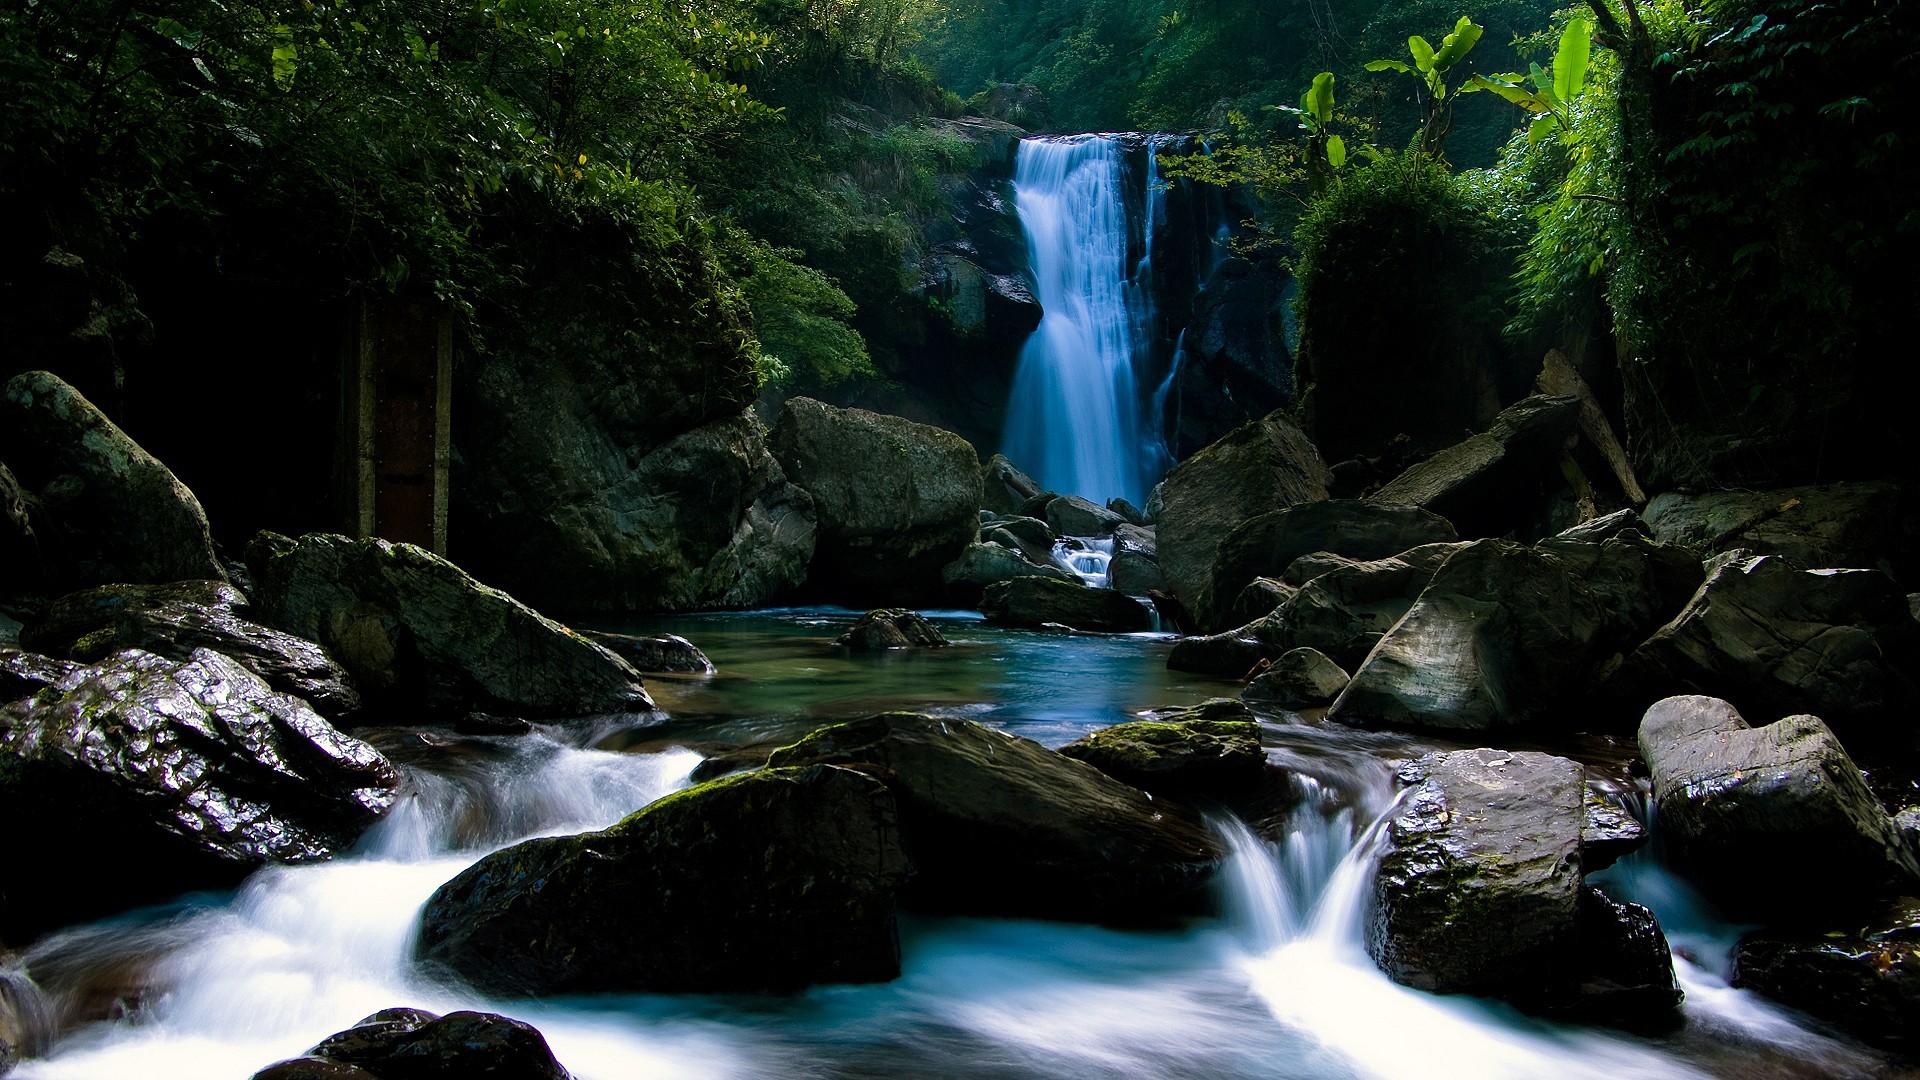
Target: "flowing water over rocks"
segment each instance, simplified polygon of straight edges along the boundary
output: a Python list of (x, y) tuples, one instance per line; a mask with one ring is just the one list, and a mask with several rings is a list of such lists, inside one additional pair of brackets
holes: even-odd
[(441, 730), (370, 729), (365, 736), (407, 772), (412, 791), (349, 855), (325, 864), (262, 869), (231, 894), (201, 894), (105, 923), (70, 928), (30, 946), (16, 962), (44, 982), (64, 1034), (47, 1057), (23, 1061), (14, 1075), (35, 1080), (242, 1080), (385, 1008), (499, 1012), (540, 1029), (560, 1062), (581, 1080), (680, 1077), (1224, 1078), (1850, 1076), (1898, 1076), (1883, 1057), (1830, 1037), (1721, 977), (1739, 929), (1720, 920), (1644, 850), (1596, 877), (1618, 897), (1653, 907), (1676, 946), (1686, 1022), (1677, 1032), (1650, 1038), (1537, 1020), (1483, 999), (1433, 996), (1393, 984), (1367, 956), (1364, 925), (1397, 763), (1445, 745), (1390, 734), (1323, 727), (1308, 713), (1260, 712), (1261, 741), (1283, 787), (1275, 813), (1211, 819), (1225, 858), (1216, 880), (1218, 914), (1151, 931), (1008, 919), (902, 917), (902, 976), (875, 986), (823, 986), (788, 996), (597, 995), (500, 1002), (429, 978), (410, 961), (418, 911), (435, 890), (489, 853), (523, 839), (600, 829), (684, 786), (703, 756), (729, 746), (785, 743), (820, 724), (897, 707), (976, 719), (1055, 747), (1146, 710), (1232, 693), (1232, 684), (1166, 671), (1167, 638), (1155, 634), (1096, 639), (997, 628), (949, 613), (933, 617), (954, 648), (851, 654), (830, 644), (853, 612), (803, 610), (658, 619), (619, 630), (684, 633), (711, 656), (720, 673), (648, 680), (668, 718), (662, 726), (611, 732), (542, 727), (519, 738), (454, 737)]

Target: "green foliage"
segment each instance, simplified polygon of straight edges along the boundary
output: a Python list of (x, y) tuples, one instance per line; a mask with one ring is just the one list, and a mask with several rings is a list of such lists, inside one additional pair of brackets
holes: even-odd
[(798, 262), (799, 250), (776, 248), (737, 231), (729, 244), (729, 254), (752, 312), (760, 347), (759, 368), (765, 381), (781, 391), (798, 393), (818, 390), (873, 372), (864, 341), (849, 325), (856, 306), (829, 277)]
[(1407, 39), (1412, 64), (1390, 58), (1369, 61), (1364, 67), (1371, 72), (1395, 71), (1418, 77), (1425, 113), (1416, 149), (1419, 153), (1437, 158), (1441, 156), (1443, 142), (1453, 123), (1454, 98), (1472, 88), (1472, 82), (1449, 81), (1449, 77), (1482, 38), (1485, 28), (1463, 14), (1437, 50), (1418, 34)]
[(1572, 138), (1574, 129), (1569, 113), (1573, 101), (1584, 89), (1591, 58), (1591, 25), (1585, 18), (1575, 17), (1567, 20), (1559, 41), (1551, 71), (1544, 70), (1538, 63), (1532, 64), (1528, 74), (1511, 73), (1472, 77), (1460, 92), (1489, 91), (1534, 115), (1526, 130), (1529, 142), (1536, 143), (1550, 136), (1566, 141)]

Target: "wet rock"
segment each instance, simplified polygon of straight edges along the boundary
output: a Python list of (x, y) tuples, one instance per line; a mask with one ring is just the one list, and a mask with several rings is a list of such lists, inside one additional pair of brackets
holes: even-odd
[(312, 533), (298, 540), (263, 532), (247, 548), (247, 562), (256, 580), (253, 614), (265, 624), (320, 644), (354, 676), (370, 705), (460, 715), (477, 708), (533, 718), (648, 712), (654, 708), (635, 669), (607, 649), (569, 631), (502, 592), (480, 584), (455, 565), (413, 545)]
[(1545, 1010), (1577, 1021), (1636, 1029), (1669, 1029), (1681, 1024), (1679, 1009), (1684, 996), (1678, 984), (1668, 941), (1653, 913), (1641, 905), (1617, 902), (1589, 885), (1581, 890), (1579, 913), (1579, 944), (1575, 962), (1579, 974), (1578, 983)]
[(772, 755), (772, 767), (831, 763), (878, 769), (900, 799), (902, 831), (917, 873), (906, 894), (916, 906), (940, 912), (1117, 923), (1157, 922), (1200, 903), (1222, 852), (1198, 815), (1171, 802), (1153, 800), (1140, 791), (1030, 741), (965, 720), (907, 714), (888, 714), (822, 729)]
[(1332, 702), (1351, 680), (1348, 673), (1325, 655), (1311, 648), (1295, 648), (1283, 653), (1242, 691), (1241, 696), (1246, 701), (1288, 709), (1310, 708), (1324, 706)]
[(1227, 801), (1242, 797), (1260, 784), (1266, 772), (1266, 757), (1260, 743), (1258, 723), (1244, 704), (1227, 699), (1215, 699), (1194, 707), (1101, 729), (1060, 748), (1058, 753), (1084, 762), (1122, 782), (1157, 794)]
[(950, 644), (931, 622), (917, 613), (906, 609), (874, 609), (864, 614), (833, 643), (838, 646), (861, 652), (914, 647), (942, 647)]
[(72, 662), (14, 648), (0, 646), (0, 704), (27, 697), (60, 682), (81, 666)]
[(1515, 495), (1537, 486), (1540, 477), (1559, 474), (1559, 456), (1579, 422), (1580, 402), (1577, 397), (1529, 396), (1499, 413), (1488, 430), (1441, 451), (1405, 471), (1367, 498), (1376, 503), (1424, 508), (1450, 520), (1463, 537), (1498, 536), (1513, 529), (1518, 515), (1531, 512), (1533, 507)]
[(1603, 543), (1554, 538), (1529, 549), (1505, 540), (1476, 540), (1450, 555), (1409, 610), (1368, 655), (1328, 714), (1330, 718), (1359, 725), (1435, 729), (1484, 729), (1520, 726), (1564, 730), (1585, 720), (1568, 696), (1592, 686), (1602, 665), (1643, 636), (1672, 605), (1678, 605), (1697, 578), (1698, 565), (1685, 553), (1628, 531)]
[(1016, 551), (994, 543), (968, 545), (959, 559), (942, 570), (941, 577), (954, 601), (973, 606), (978, 605), (985, 590), (990, 586), (1020, 578), (1038, 578), (1056, 581), (1075, 587), (1081, 586), (1081, 580), (1069, 570), (1050, 564), (1035, 564)]
[(604, 647), (629, 663), (636, 671), (644, 673), (679, 673), (710, 674), (716, 671), (715, 666), (699, 648), (683, 637), (671, 634), (640, 636), (594, 631), (579, 631), (580, 635)]
[(490, 994), (539, 996), (594, 992), (721, 992), (796, 989), (816, 983), (885, 981), (899, 974), (899, 949), (894, 918), (896, 896), (909, 871), (900, 843), (894, 796), (882, 782), (850, 769), (822, 766), (768, 769), (711, 782), (662, 799), (605, 831), (524, 842), (486, 857), (437, 890), (422, 911), (416, 956)]
[[(333, 729), (302, 701), (276, 692), (236, 662), (202, 649), (182, 663), (132, 649), (75, 672), (31, 698), (5, 707), (9, 723), (0, 727), (0, 817), (37, 824), (14, 832), (16, 865), (62, 867), (59, 873), (14, 874), (0, 884), (0, 924), (13, 933), (50, 928), (172, 896), (189, 889), (227, 886), (265, 863), (319, 861), (349, 846), (392, 805), (402, 781), (395, 768), (372, 748)], [(112, 858), (76, 860), (72, 853), (96, 848), (104, 837), (113, 837)]]
[(1273, 660), (1285, 650), (1281, 647), (1251, 635), (1243, 629), (1220, 634), (1183, 637), (1175, 641), (1168, 655), (1167, 665), (1169, 669), (1234, 678), (1244, 677), (1263, 661)]
[(977, 537), (982, 494), (980, 469), (972, 447), (962, 438), (944, 430), (865, 410), (836, 408), (808, 398), (792, 398), (785, 405), (770, 438), (771, 448), (790, 478), (814, 497), (819, 533), (810, 579), (814, 587), (842, 597), (868, 597), (906, 602), (938, 598), (940, 569), (955, 560)]
[(999, 515), (1018, 515), (1025, 503), (1041, 493), (1040, 485), (1003, 455), (995, 453), (982, 468), (983, 493), (982, 508)]
[(1920, 1015), (1920, 900), (1905, 897), (1858, 923), (1822, 933), (1763, 931), (1743, 938), (1736, 953), (1732, 982), (1837, 1025), (1859, 1037), (1910, 1054), (1918, 1034), (1913, 1018)]
[(1681, 611), (1629, 655), (1606, 688), (1636, 708), (1673, 693), (1697, 693), (1725, 698), (1754, 713), (1777, 715), (1806, 712), (1822, 716), (1843, 730), (1871, 737), (1906, 737), (1916, 730), (1910, 714), (1919, 697), (1908, 673), (1920, 667), (1920, 636), (1903, 595), (1887, 576), (1874, 570), (1799, 570), (1777, 557), (1735, 555), (1713, 569)]
[(28, 648), (82, 663), (92, 663), (125, 649), (138, 649), (183, 662), (197, 649), (207, 648), (239, 663), (276, 690), (302, 698), (318, 712), (336, 722), (351, 720), (363, 704), (351, 674), (314, 642), (263, 626), (247, 618), (248, 601), (243, 592), (222, 581), (185, 581), (159, 585), (107, 585), (62, 596), (24, 630), (21, 642)]
[(53, 1011), (43, 992), (24, 972), (8, 967), (0, 967), (0, 1076), (7, 1075), (21, 1060), (42, 1056), (47, 1052), (53, 1037)]
[(995, 542), (1019, 552), (1029, 561), (1037, 565), (1050, 565), (1057, 538), (1051, 527), (1045, 521), (1032, 517), (1016, 514), (1005, 516), (996, 516), (982, 522), (982, 541)]
[(1237, 627), (1242, 627), (1270, 616), (1298, 593), (1298, 588), (1273, 578), (1258, 577), (1245, 586), (1226, 609), (1226, 618)]
[(1257, 626), (1255, 634), (1284, 648), (1309, 647), (1322, 652), (1348, 670), (1358, 667), (1381, 637), (1398, 623), (1433, 578), (1442, 564), (1465, 545), (1440, 543), (1420, 546), (1387, 559), (1355, 560), (1319, 554), (1304, 556), (1289, 567), (1281, 580), (1298, 590)]
[(39, 540), (33, 528), (29, 497), (5, 463), (0, 461), (0, 565), (7, 568), (5, 577), (0, 579), (0, 600), (43, 593), (47, 587), (46, 572), (40, 550)]
[(1022, 577), (988, 586), (983, 593), (980, 609), (989, 621), (1013, 626), (1036, 627), (1052, 622), (1084, 631), (1123, 633), (1151, 630), (1152, 611), (1125, 594), (1111, 589), (1097, 589), (1039, 577)]
[(1220, 544), (1236, 526), (1261, 514), (1327, 498), (1330, 474), (1311, 443), (1283, 414), (1275, 412), (1226, 436), (1175, 467), (1156, 491), (1158, 551), (1161, 569), (1174, 595), (1196, 616), (1204, 609)]
[(1568, 956), (1576, 944), (1581, 875), (1579, 856), (1583, 785), (1580, 767), (1572, 761), (1539, 753), (1479, 749), (1430, 754), (1405, 768), (1400, 777), (1414, 788), (1388, 819), (1386, 849), (1374, 884), (1375, 913), (1368, 930), (1368, 949), (1382, 969), (1397, 982), (1424, 990), (1486, 994), (1512, 1000), (1556, 991), (1566, 976)]
[(1082, 497), (1071, 495), (1061, 495), (1048, 502), (1045, 511), (1046, 521), (1056, 534), (1064, 536), (1093, 537), (1104, 537), (1112, 535), (1117, 527), (1128, 523), (1124, 517), (1097, 505)]
[(1276, 577), (1284, 573), (1297, 558), (1321, 551), (1358, 560), (1382, 559), (1425, 544), (1455, 541), (1454, 527), (1439, 516), (1412, 506), (1396, 506), (1356, 500), (1330, 500), (1303, 504), (1254, 517), (1232, 528), (1221, 541), (1213, 565), (1211, 582), (1194, 614), (1208, 625), (1231, 625), (1228, 607), (1243, 588), (1257, 577)]
[(1594, 872), (1606, 868), (1621, 858), (1644, 846), (1648, 840), (1647, 830), (1638, 819), (1606, 791), (1590, 780), (1586, 786), (1584, 801), (1585, 819), (1580, 833), (1583, 871)]
[(1862, 775), (1827, 726), (1814, 716), (1794, 716), (1753, 729), (1727, 701), (1703, 696), (1674, 696), (1654, 704), (1640, 725), (1639, 745), (1652, 777), (1658, 827), (1672, 864), (1730, 912), (1799, 919), (1861, 903), (1891, 890), (1920, 888), (1920, 865)]
[(417, 1009), (386, 1009), (367, 1017), (351, 1028), (326, 1038), (301, 1058), (275, 1064), (255, 1075), (254, 1080), (424, 1080), (571, 1080), (571, 1075), (556, 1059), (542, 1034), (529, 1024), (497, 1014), (461, 1010), (442, 1017)]
[(1756, 491), (1721, 491), (1694, 495), (1667, 493), (1653, 497), (1643, 514), (1653, 537), (1710, 554), (1736, 549), (1777, 556), (1797, 566), (1881, 568), (1904, 563), (1913, 546), (1902, 508), (1901, 487), (1892, 483), (1862, 482)]
[(34, 371), (15, 376), (0, 395), (0, 455), (22, 489), (36, 500), (32, 523), (41, 557), (56, 586), (66, 589), (116, 582), (158, 583), (186, 579), (224, 579), (225, 573), (214, 553), (205, 513), (191, 491), (74, 388), (48, 372)]
[(1128, 524), (1132, 526), (1151, 529), (1151, 524), (1144, 512), (1126, 499), (1117, 496), (1107, 500), (1106, 509), (1119, 516)]
[(1114, 531), (1114, 548), (1108, 571), (1110, 588), (1131, 596), (1145, 596), (1157, 591), (1164, 591), (1166, 582), (1159, 565), (1155, 529), (1124, 523)]

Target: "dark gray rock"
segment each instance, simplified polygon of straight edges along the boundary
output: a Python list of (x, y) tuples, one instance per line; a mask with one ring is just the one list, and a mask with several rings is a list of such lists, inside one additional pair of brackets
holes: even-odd
[(989, 621), (1013, 626), (1034, 627), (1054, 623), (1085, 631), (1123, 633), (1151, 630), (1153, 612), (1124, 593), (1109, 589), (1096, 589), (1041, 577), (1021, 577), (988, 586), (983, 592), (980, 609)]
[(29, 496), (4, 462), (0, 462), (0, 567), (7, 568), (0, 576), (0, 599), (19, 598), (43, 593), (47, 588), (46, 571), (40, 550), (39, 540), (33, 528)]
[(1501, 411), (1487, 431), (1441, 451), (1412, 467), (1369, 496), (1368, 501), (1384, 504), (1421, 507), (1449, 519), (1464, 537), (1498, 536), (1513, 529), (1517, 515), (1532, 510), (1518, 495), (1537, 485), (1539, 476), (1559, 474), (1559, 456), (1578, 425), (1580, 404), (1577, 397), (1529, 397)]
[(1145, 512), (1124, 498), (1115, 496), (1107, 501), (1106, 509), (1119, 516), (1129, 525), (1138, 527), (1151, 528), (1151, 524)]
[(894, 903), (910, 869), (902, 851), (894, 797), (884, 783), (851, 769), (825, 767), (771, 768), (722, 779), (664, 798), (604, 831), (528, 841), (485, 857), (436, 891), (422, 910), (416, 955), (490, 994), (539, 996), (595, 992), (720, 992), (797, 989), (816, 983), (886, 981), (900, 972)]
[(246, 559), (256, 581), (253, 614), (265, 624), (320, 644), (353, 674), (370, 705), (463, 715), (473, 708), (535, 718), (649, 712), (654, 708), (635, 669), (616, 655), (532, 610), (505, 593), (480, 584), (455, 565), (413, 545), (313, 533), (297, 540), (264, 532), (249, 545)]
[(1919, 698), (1909, 673), (1920, 668), (1919, 630), (1897, 585), (1877, 570), (1799, 570), (1777, 557), (1736, 555), (1720, 561), (1677, 615), (1650, 635), (1609, 679), (1607, 689), (1635, 709), (1670, 694), (1695, 693), (1723, 697), (1754, 713), (1776, 715), (1804, 712), (1822, 716), (1843, 731), (1870, 737), (1905, 738), (1916, 730), (1911, 711)]
[(1588, 873), (1602, 870), (1626, 855), (1643, 847), (1650, 838), (1644, 825), (1609, 792), (1590, 780), (1587, 784), (1584, 801), (1585, 817), (1581, 832), (1582, 869)]
[(773, 767), (828, 763), (878, 768), (900, 799), (902, 830), (917, 873), (907, 893), (916, 905), (941, 912), (1119, 923), (1156, 922), (1199, 905), (1222, 852), (1198, 815), (1172, 802), (1152, 800), (1142, 792), (1027, 740), (967, 720), (907, 714), (889, 714), (823, 729), (771, 755)]
[(842, 599), (872, 599), (908, 602), (937, 599), (941, 591), (940, 571), (977, 539), (982, 495), (980, 469), (972, 446), (953, 433), (896, 417), (854, 409), (841, 409), (806, 398), (788, 399), (770, 438), (773, 453), (791, 479), (813, 496), (819, 531), (810, 577), (814, 587)]
[(1266, 755), (1261, 746), (1257, 721), (1244, 704), (1228, 699), (1214, 699), (1192, 708), (1168, 711), (1145, 719), (1103, 728), (1060, 748), (1058, 753), (1084, 762), (1119, 781), (1161, 795), (1227, 802), (1243, 797), (1260, 784), (1266, 773)]
[(1913, 1018), (1920, 1015), (1920, 902), (1906, 897), (1858, 922), (1819, 932), (1764, 931), (1744, 937), (1737, 950), (1732, 982), (1842, 1027), (1860, 1038), (1911, 1054), (1917, 1033)]
[(1693, 495), (1670, 492), (1655, 496), (1643, 511), (1647, 527), (1655, 538), (1709, 554), (1738, 549), (1775, 556), (1802, 567), (1884, 568), (1904, 562), (1912, 547), (1897, 483), (1862, 482), (1756, 491), (1722, 491)]
[(1213, 580), (1215, 558), (1222, 542), (1236, 526), (1261, 514), (1327, 498), (1330, 475), (1312, 444), (1286, 416), (1275, 412), (1220, 439), (1172, 469), (1156, 492), (1158, 507), (1156, 529), (1160, 567), (1174, 595), (1192, 612), (1202, 611)]
[(350, 721), (361, 710), (361, 699), (351, 675), (315, 642), (263, 626), (244, 617), (249, 605), (244, 593), (223, 581), (180, 581), (162, 585), (106, 585), (62, 596), (22, 631), (22, 645), (39, 652), (83, 663), (92, 663), (125, 649), (138, 649), (183, 662), (197, 649), (209, 649), (239, 663), (276, 690), (302, 698), (318, 712), (335, 722)]
[(225, 573), (214, 553), (205, 512), (189, 489), (75, 389), (47, 371), (32, 371), (13, 377), (0, 396), (0, 456), (24, 490), (36, 499), (32, 523), (41, 557), (58, 588), (69, 589), (114, 582), (160, 583), (184, 579), (224, 579)]
[(6, 1075), (22, 1060), (45, 1055), (52, 1042), (55, 1033), (54, 1010), (43, 991), (24, 972), (9, 966), (0, 966), (0, 1076)]
[(1642, 1026), (1672, 1022), (1681, 999), (1664, 936), (1646, 908), (1615, 903), (1582, 883), (1583, 780), (1580, 766), (1569, 760), (1539, 753), (1478, 749), (1429, 754), (1403, 769), (1400, 779), (1413, 787), (1387, 820), (1386, 846), (1374, 883), (1375, 910), (1367, 934), (1369, 952), (1394, 981), (1422, 989), (1500, 997), (1526, 1009), (1590, 1022)]
[(1727, 701), (1703, 696), (1675, 696), (1655, 703), (1643, 718), (1638, 736), (1641, 753), (1651, 773), (1658, 827), (1672, 864), (1730, 912), (1800, 920), (1867, 902), (1892, 890), (1920, 888), (1920, 869), (1914, 853), (1838, 740), (1818, 717), (1794, 716), (1753, 729)]
[(679, 673), (710, 674), (716, 671), (715, 666), (701, 650), (685, 638), (671, 634), (640, 636), (594, 631), (578, 631), (580, 635), (604, 647), (626, 661), (637, 671), (643, 673)]
[(1114, 531), (1114, 549), (1108, 569), (1110, 588), (1131, 596), (1143, 596), (1166, 589), (1166, 582), (1158, 561), (1157, 541), (1153, 527), (1123, 524)]
[(1075, 587), (1081, 586), (1081, 580), (1070, 571), (1050, 563), (1040, 564), (1033, 563), (1016, 551), (996, 543), (970, 544), (958, 559), (942, 570), (941, 577), (954, 601), (977, 607), (985, 590), (990, 586), (1020, 578), (1041, 578), (1060, 582)]
[(1040, 485), (1003, 455), (995, 453), (982, 468), (983, 494), (982, 508), (998, 515), (1018, 515), (1025, 503), (1041, 493)]
[(1264, 661), (1274, 660), (1285, 651), (1283, 647), (1251, 635), (1248, 627), (1219, 634), (1183, 637), (1175, 641), (1168, 654), (1168, 669), (1235, 678), (1244, 678)]
[(1281, 655), (1242, 691), (1241, 696), (1246, 701), (1288, 709), (1314, 708), (1330, 704), (1351, 680), (1349, 674), (1336, 663), (1317, 650), (1303, 647), (1289, 650)]
[(1129, 524), (1124, 517), (1097, 505), (1080, 496), (1060, 495), (1048, 502), (1045, 509), (1045, 520), (1058, 536), (1103, 537), (1112, 535), (1119, 526)]
[(73, 662), (0, 645), (0, 704), (27, 697), (60, 682), (81, 666)]
[(1432, 729), (1482, 729), (1523, 726), (1564, 731), (1586, 720), (1574, 696), (1594, 685), (1601, 667), (1641, 637), (1697, 583), (1698, 565), (1683, 552), (1628, 531), (1602, 543), (1554, 538), (1529, 549), (1505, 540), (1476, 540), (1450, 555), (1412, 606), (1367, 656), (1329, 713), (1330, 718), (1359, 725)]
[(874, 609), (864, 614), (833, 643), (854, 651), (871, 651), (915, 647), (942, 647), (950, 644), (933, 624), (922, 616), (908, 609)]
[(1381, 560), (1355, 560), (1316, 554), (1302, 557), (1289, 567), (1282, 580), (1298, 589), (1282, 606), (1257, 624), (1255, 634), (1284, 648), (1308, 647), (1320, 650), (1348, 671), (1358, 667), (1381, 637), (1402, 619), (1445, 561), (1465, 544), (1427, 544)]
[(1229, 626), (1227, 607), (1245, 586), (1256, 578), (1281, 576), (1297, 558), (1321, 551), (1359, 560), (1383, 559), (1425, 544), (1455, 541), (1454, 527), (1443, 518), (1416, 507), (1388, 505), (1358, 500), (1330, 500), (1308, 503), (1256, 516), (1231, 529), (1221, 541), (1213, 565), (1211, 582), (1194, 613), (1204, 625)]
[(385, 1009), (322, 1041), (301, 1058), (279, 1063), (254, 1075), (256, 1080), (413, 1080), (571, 1080), (571, 1075), (556, 1059), (542, 1034), (529, 1024), (497, 1014), (461, 1010), (442, 1017), (417, 1009)]
[(1246, 585), (1225, 609), (1226, 621), (1237, 627), (1243, 627), (1269, 617), (1297, 595), (1299, 588), (1269, 577), (1258, 577)]
[[(37, 824), (15, 831), (13, 856), (21, 866), (61, 866), (60, 873), (13, 874), (0, 884), (0, 924), (12, 936), (94, 917), (198, 888), (223, 887), (265, 863), (318, 861), (348, 847), (392, 805), (402, 780), (392, 765), (372, 748), (333, 729), (302, 701), (276, 692), (237, 663), (202, 649), (182, 663), (131, 649), (73, 673), (33, 697), (5, 707), (0, 740), (0, 817)], [(76, 859), (72, 853), (96, 848), (111, 836), (112, 858)]]

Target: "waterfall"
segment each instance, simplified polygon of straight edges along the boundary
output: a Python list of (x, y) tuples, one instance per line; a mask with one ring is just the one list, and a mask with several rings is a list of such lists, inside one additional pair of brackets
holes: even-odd
[(1024, 139), (1017, 150), (1015, 184), (1016, 202), (1027, 240), (1043, 318), (1022, 349), (1007, 415), (1003, 452), (1033, 475), (1043, 487), (1103, 503), (1116, 495), (1139, 505), (1145, 503), (1149, 449), (1142, 437), (1143, 420), (1133, 361), (1146, 320), (1144, 291), (1133, 288), (1128, 270), (1128, 221), (1122, 181), (1122, 146), (1111, 136)]

